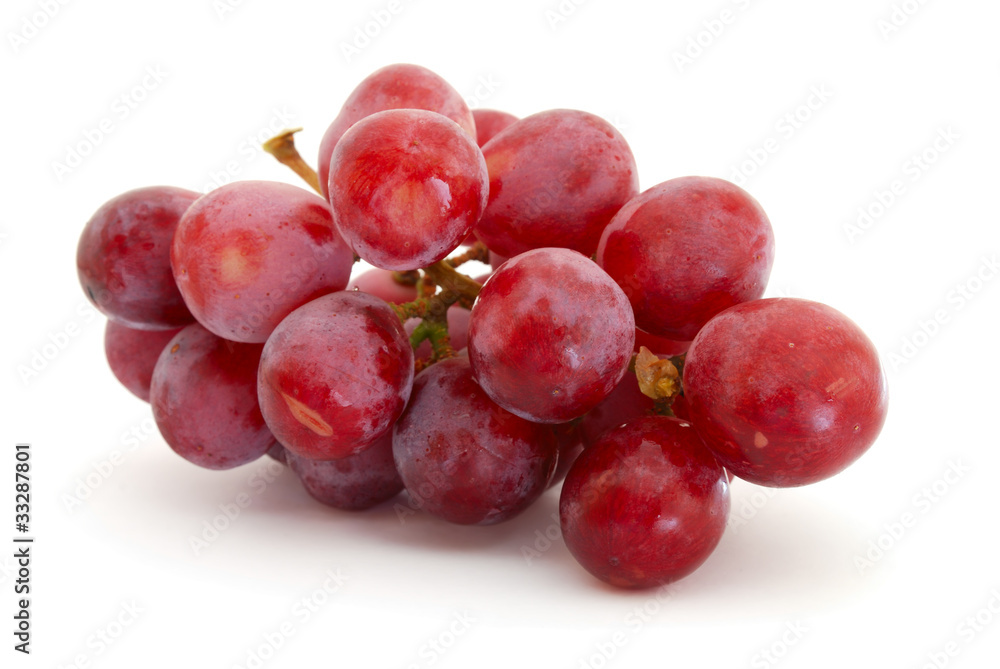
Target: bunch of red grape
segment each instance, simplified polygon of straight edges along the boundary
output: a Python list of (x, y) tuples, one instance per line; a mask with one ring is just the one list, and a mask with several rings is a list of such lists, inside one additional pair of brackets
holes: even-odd
[[(278, 182), (238, 181), (202, 195), (172, 187), (141, 187), (102, 205), (83, 230), (76, 260), (86, 296), (109, 318), (105, 342), (110, 368), (130, 391), (149, 402), (165, 442), (184, 459), (211, 469), (230, 469), (268, 454), (288, 464), (314, 498), (340, 509), (366, 509), (406, 491), (412, 506), (458, 524), (492, 524), (513, 518), (563, 478), (559, 518), (568, 550), (596, 577), (622, 587), (643, 587), (677, 580), (697, 568), (715, 548), (727, 523), (731, 475), (765, 486), (799, 486), (839, 473), (873, 444), (888, 410), (885, 378), (874, 346), (855, 324), (833, 308), (800, 299), (762, 299), (775, 255), (772, 228), (761, 206), (740, 187), (714, 177), (676, 177), (640, 193), (635, 160), (624, 138), (610, 123), (587, 112), (557, 109), (518, 119), (501, 111), (470, 110), (455, 89), (424, 67), (395, 64), (373, 73), (353, 91), (321, 142), (318, 178), (297, 154), (289, 132), (270, 141), (268, 150), (306, 177), (321, 195)], [(493, 274), (475, 280), (455, 269), (471, 258), (492, 264)], [(350, 280), (358, 257), (376, 267)]]

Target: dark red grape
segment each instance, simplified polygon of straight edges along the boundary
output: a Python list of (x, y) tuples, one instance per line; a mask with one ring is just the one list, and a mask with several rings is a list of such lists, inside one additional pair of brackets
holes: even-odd
[(460, 245), (478, 221), (487, 202), (489, 178), (482, 153), (473, 140), (453, 121), (437, 113), (423, 110), (389, 110), (371, 115), (352, 126), (339, 141), (331, 159), (329, 190), (335, 224), (343, 237), (359, 256), (376, 267), (395, 270), (420, 269), (443, 259)]
[(351, 280), (347, 289), (352, 290), (357, 289), (375, 296), (389, 303), (400, 304), (415, 300), (417, 296), (416, 286), (399, 283), (394, 277), (394, 271), (373, 268), (359, 275)]
[(558, 447), (557, 464), (549, 481), (547, 487), (553, 487), (563, 481), (572, 465), (585, 448), (581, 434), (579, 420), (565, 423), (549, 425), (556, 436)]
[(474, 118), (477, 135), (477, 142), (480, 147), (484, 146), (492, 137), (518, 120), (518, 118), (512, 114), (498, 110), (478, 108), (471, 111)]
[(562, 423), (583, 415), (608, 395), (626, 372), (631, 356), (634, 337), (634, 320), (625, 294), (594, 262), (575, 251), (559, 248), (548, 248), (526, 252), (505, 262), (484, 286), (472, 310), (468, 344), (469, 356), (477, 381), (496, 403), (521, 417), (538, 422)]
[(442, 361), (424, 370), (416, 377), (410, 402), (394, 429), (393, 448), (397, 468), (413, 501), (429, 513), (458, 524), (483, 525), (499, 523), (520, 513), (543, 493), (556, 464), (557, 442), (555, 434), (549, 426), (529, 422), (506, 411), (493, 402), (474, 381), (468, 360), (464, 355)]
[(638, 177), (633, 155), (625, 139), (611, 124), (597, 116), (581, 111), (558, 109), (543, 112), (521, 119), (494, 136), (483, 148), (489, 172), (489, 202), (475, 233), (492, 251), (509, 257), (537, 247), (570, 247), (590, 257), (595, 252), (603, 230), (618, 210), (638, 192)]
[(829, 306), (801, 299), (773, 298), (748, 302), (728, 309), (711, 320), (692, 342), (683, 371), (683, 383), (692, 422), (722, 464), (736, 476), (761, 485), (783, 487), (810, 484), (836, 474), (860, 457), (872, 444), (882, 428), (887, 412), (887, 383), (875, 347), (855, 323)]
[(762, 208), (746, 191), (727, 181), (709, 177), (683, 177), (664, 182), (644, 192), (627, 203), (604, 230), (597, 253), (597, 261), (625, 291), (634, 309), (637, 327), (652, 334), (678, 341), (689, 341), (712, 316), (735, 304), (759, 298), (765, 291), (774, 256), (774, 241), (771, 226)]
[(200, 323), (215, 334), (234, 341), (262, 344), (280, 320), (294, 309), (323, 294), (344, 289), (348, 282), (353, 262), (353, 254), (333, 227), (330, 207), (322, 198), (301, 188), (278, 182), (242, 181), (223, 186), (203, 196), (187, 211), (178, 226), (171, 254), (174, 275), (186, 302)]
[(586, 570), (601, 580), (620, 587), (641, 588), (670, 583), (686, 576), (703, 564), (719, 542), (726, 526), (730, 503), (729, 485), (723, 468), (703, 444), (692, 426), (675, 418), (645, 417), (607, 434), (577, 459), (564, 482), (560, 499), (560, 524), (567, 548)]
[(181, 216), (198, 197), (197, 193), (178, 188), (160, 186), (136, 189), (117, 196), (100, 207), (84, 228), (77, 249), (77, 265), (80, 282), (89, 300), (109, 318), (131, 328), (153, 330), (175, 329), (194, 322), (194, 317), (185, 304), (175, 282), (170, 265), (170, 246)]
[(319, 180), (324, 196), (328, 196), (328, 184), (331, 158), (337, 144), (344, 133), (357, 122), (374, 113), (391, 109), (422, 109), (439, 113), (458, 123), (473, 140), (477, 136), (474, 117), (463, 97), (441, 77), (426, 68), (410, 64), (395, 64), (381, 68), (370, 75), (357, 86), (347, 99), (337, 117), (328, 128), (321, 141), (319, 153), (318, 172)]
[(404, 487), (396, 469), (393, 458), (392, 443), (392, 433), (390, 432), (378, 440), (369, 448), (355, 455), (332, 461), (309, 460), (289, 451), (287, 453), (289, 464), (310, 496), (324, 504), (338, 509), (354, 511), (368, 509), (397, 495)]
[(638, 353), (640, 347), (644, 346), (655, 353), (660, 357), (672, 357), (684, 354), (690, 347), (690, 341), (678, 341), (663, 337), (659, 337), (637, 329), (635, 337), (634, 351)]
[(109, 319), (105, 329), (104, 343), (107, 360), (114, 375), (129, 391), (144, 401), (149, 402), (151, 381), (154, 368), (164, 348), (181, 329), (166, 330), (140, 330), (131, 328)]
[(150, 399), (155, 420), (164, 439), (176, 453), (196, 465), (215, 470), (230, 469), (250, 462), (264, 455), (276, 441), (265, 424), (258, 405), (256, 388), (257, 370), (263, 346), (258, 344), (241, 344), (221, 339), (196, 323), (180, 331), (162, 351), (152, 376)]
[(258, 392), (263, 415), (275, 436), (287, 450), (307, 459), (330, 460), (355, 455), (370, 447), (389, 431), (403, 409), (410, 394), (414, 370), (413, 352), (398, 317), (384, 301), (365, 292), (335, 292), (315, 300), (290, 313), (274, 331), (265, 345), (259, 371)]
[(276, 461), (284, 465), (288, 466), (288, 455), (286, 449), (278, 442), (276, 441), (267, 452), (267, 455)]

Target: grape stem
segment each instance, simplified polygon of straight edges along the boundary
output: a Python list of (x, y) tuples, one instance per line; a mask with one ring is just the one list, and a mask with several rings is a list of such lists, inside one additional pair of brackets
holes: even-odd
[(294, 134), (300, 132), (303, 128), (286, 130), (266, 141), (262, 146), (264, 150), (274, 156), (278, 161), (291, 169), (310, 185), (316, 192), (322, 194), (317, 173), (302, 157), (295, 146), (294, 139)]
[(674, 400), (682, 391), (681, 376), (684, 360), (684, 355), (661, 359), (644, 346), (641, 346), (639, 352), (634, 358), (632, 363), (641, 392), (656, 402), (655, 412), (661, 415), (673, 416), (672, 405)]

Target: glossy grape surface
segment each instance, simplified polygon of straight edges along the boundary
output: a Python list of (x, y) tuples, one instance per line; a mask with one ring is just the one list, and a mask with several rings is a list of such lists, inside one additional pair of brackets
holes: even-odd
[(291, 452), (287, 453), (289, 464), (310, 496), (324, 504), (338, 509), (355, 511), (367, 509), (395, 496), (404, 488), (394, 463), (392, 448), (392, 433), (390, 432), (361, 453), (337, 460), (327, 461), (308, 460)]
[(181, 329), (161, 330), (139, 330), (128, 327), (112, 320), (107, 321), (104, 337), (105, 354), (113, 374), (134, 395), (147, 402), (150, 398), (150, 386), (154, 367), (167, 343), (171, 341)]
[(887, 383), (875, 347), (859, 327), (835, 309), (812, 301), (788, 298), (773, 298), (740, 304), (714, 317), (696, 337), (687, 355), (683, 382), (691, 420), (723, 465), (736, 476), (761, 485), (781, 487), (803, 485), (822, 480), (843, 470), (869, 448), (882, 428), (887, 413)]
[(556, 436), (549, 426), (529, 422), (506, 411), (492, 401), (474, 381), (468, 359), (463, 355), (437, 363), (416, 376), (410, 403), (394, 429), (393, 448), (397, 468), (412, 500), (429, 513), (456, 524), (487, 525), (502, 522), (520, 513), (542, 494), (555, 467), (558, 447)]
[(194, 322), (194, 317), (185, 304), (174, 280), (170, 265), (170, 247), (178, 224), (183, 214), (198, 197), (198, 193), (174, 187), (158, 186), (132, 190), (116, 197), (101, 206), (85, 226), (77, 247), (77, 266), (80, 283), (86, 295), (96, 308), (113, 320), (132, 328), (154, 330), (175, 329)]
[(574, 251), (558, 248), (533, 250), (507, 260), (485, 284), (472, 310), (468, 347), (469, 355), (477, 381), (494, 401), (517, 415), (537, 422), (562, 423), (583, 415), (608, 395), (626, 372), (634, 341), (634, 320), (625, 294), (593, 261)]
[(646, 417), (606, 434), (597, 444), (585, 450), (573, 465), (563, 485), (560, 500), (560, 522), (566, 546), (584, 568), (599, 579), (619, 587), (644, 588), (676, 581), (700, 567), (716, 547), (725, 529), (730, 505), (729, 485), (724, 470), (700, 440), (692, 425), (673, 418)]
[(294, 309), (317, 297), (347, 287), (354, 255), (333, 227), (330, 207), (322, 198), (301, 188), (278, 182), (242, 181), (217, 188), (199, 199), (186, 213), (178, 226), (171, 253), (174, 275), (186, 302), (200, 323), (219, 336), (238, 342), (262, 343), (282, 319)]
[(379, 268), (394, 270), (420, 269), (443, 259), (464, 241), (480, 217), (487, 203), (489, 179), (483, 154), (473, 140), (454, 122), (439, 114), (423, 110), (389, 110), (368, 116), (350, 128), (341, 139), (332, 155), (328, 189), (336, 226), (345, 240), (361, 258)]
[(733, 305), (758, 298), (764, 293), (774, 257), (774, 241), (771, 226), (762, 208), (746, 191), (727, 181), (709, 177), (682, 177), (659, 184), (629, 201), (614, 217), (602, 234), (596, 260), (626, 292), (634, 309), (637, 326), (648, 333), (679, 341), (690, 341), (702, 326), (715, 314)]
[(153, 372), (150, 395), (154, 418), (164, 439), (176, 453), (196, 465), (215, 470), (228, 469), (248, 463), (264, 455), (276, 441), (264, 422), (257, 400), (256, 380), (262, 345), (237, 343), (221, 339), (197, 323), (180, 331), (163, 350)]
[(507, 112), (491, 109), (477, 108), (472, 110), (477, 134), (477, 144), (481, 147), (485, 145), (489, 140), (501, 131), (518, 120), (516, 116)]
[(409, 398), (413, 377), (413, 353), (399, 319), (384, 301), (366, 293), (344, 291), (323, 296), (292, 312), (274, 331), (264, 347), (259, 373), (258, 390), (262, 412), (273, 433), (286, 449), (308, 459), (329, 460), (352, 456), (368, 448), (389, 432)]
[(320, 145), (318, 165), (319, 180), (324, 196), (328, 196), (328, 184), (331, 158), (338, 142), (345, 132), (356, 123), (371, 114), (391, 109), (421, 109), (439, 113), (458, 123), (471, 138), (475, 139), (477, 135), (474, 117), (461, 94), (437, 74), (423, 67), (410, 64), (394, 64), (379, 69), (367, 77), (352, 91), (338, 115), (325, 132)]
[(589, 257), (594, 254), (603, 230), (618, 210), (638, 192), (638, 178), (634, 157), (625, 139), (610, 123), (592, 114), (574, 110), (557, 109), (531, 115), (507, 127), (482, 147), (489, 171), (489, 202), (475, 233), (492, 251), (508, 257), (540, 247), (562, 247), (574, 249)]

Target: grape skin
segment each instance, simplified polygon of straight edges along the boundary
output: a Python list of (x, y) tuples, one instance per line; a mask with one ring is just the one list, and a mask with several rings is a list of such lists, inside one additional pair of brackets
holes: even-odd
[(493, 252), (508, 257), (541, 247), (567, 247), (589, 256), (594, 254), (603, 230), (618, 210), (638, 192), (638, 176), (634, 157), (625, 139), (610, 123), (592, 114), (576, 110), (556, 109), (531, 115), (508, 126), (482, 147), (489, 171), (489, 202), (475, 233)]
[(274, 331), (265, 344), (259, 370), (258, 392), (263, 415), (278, 440), (289, 451), (311, 460), (332, 460), (354, 455), (368, 448), (390, 431), (409, 398), (414, 372), (414, 358), (407, 336), (397, 316), (384, 301), (363, 292), (342, 291), (321, 297), (292, 312)]
[(790, 298), (771, 298), (740, 304), (714, 317), (693, 340), (685, 362), (683, 382), (691, 420), (723, 465), (736, 476), (760, 485), (782, 487), (810, 484), (840, 472), (864, 453), (878, 436), (886, 417), (888, 400), (886, 381), (876, 348), (859, 327), (837, 310), (816, 302)]
[(276, 441), (266, 426), (257, 401), (256, 380), (262, 345), (237, 343), (221, 339), (198, 324), (192, 324), (179, 332), (164, 348), (155, 366), (151, 382), (150, 399), (156, 424), (165, 440), (178, 455), (199, 466), (215, 470), (230, 469), (250, 462), (264, 455)]
[(332, 461), (310, 460), (297, 455), (293, 452), (285, 451), (289, 466), (300, 480), (308, 494), (321, 503), (341, 510), (358, 511), (370, 508), (397, 495), (404, 487), (395, 466), (392, 449), (392, 435), (390, 431), (369, 448), (355, 455)]
[(217, 335), (235, 341), (262, 344), (281, 320), (294, 309), (323, 294), (345, 289), (350, 276), (354, 255), (333, 227), (330, 207), (323, 199), (300, 188), (279, 182), (243, 181), (223, 186), (203, 196), (189, 209), (179, 223), (171, 252), (173, 272), (184, 299), (200, 323)]
[(128, 327), (112, 320), (107, 320), (104, 337), (105, 354), (113, 374), (132, 394), (146, 402), (150, 402), (150, 386), (154, 368), (162, 351), (180, 330), (180, 328), (168, 330), (140, 330)]
[(702, 326), (715, 314), (733, 305), (761, 297), (766, 287), (774, 257), (774, 241), (771, 226), (762, 208), (746, 191), (724, 180), (708, 177), (682, 177), (659, 184), (630, 200), (614, 217), (603, 232), (597, 252), (597, 261), (624, 290), (634, 309), (637, 326), (648, 333), (678, 341), (690, 341)]
[(391, 109), (421, 109), (436, 112), (453, 120), (474, 140), (477, 135), (474, 117), (460, 93), (438, 75), (424, 67), (410, 64), (394, 64), (379, 69), (364, 79), (350, 94), (338, 115), (325, 132), (320, 145), (318, 163), (318, 176), (323, 196), (329, 198), (328, 186), (331, 158), (340, 139), (351, 126), (371, 114)]
[(416, 377), (410, 402), (394, 429), (393, 450), (397, 468), (412, 499), (425, 511), (453, 523), (471, 525), (489, 525), (507, 520), (522, 512), (543, 493), (555, 467), (558, 450), (556, 435), (549, 426), (529, 422), (506, 411), (493, 402), (474, 381), (468, 360), (464, 355), (442, 361), (426, 369)]
[(524, 253), (505, 262), (485, 284), (472, 310), (468, 344), (469, 355), (476, 379), (490, 397), (502, 407), (528, 420), (551, 423), (567, 422), (586, 413), (611, 392), (627, 371), (634, 341), (634, 321), (628, 301), (621, 289), (591, 260), (572, 250), (548, 247)]
[(518, 120), (516, 116), (507, 112), (491, 109), (477, 108), (472, 110), (472, 114), (474, 118), (477, 135), (477, 143), (481, 148), (498, 133)]
[(644, 588), (670, 583), (688, 575), (704, 563), (721, 539), (730, 509), (730, 494), (726, 473), (689, 424), (674, 418), (656, 416), (643, 418), (605, 434), (599, 442), (584, 451), (569, 471), (560, 495), (560, 525), (567, 548), (586, 570), (606, 583), (625, 588)]
[(165, 186), (138, 188), (122, 194), (102, 205), (84, 227), (77, 247), (77, 264), (79, 280), (86, 295), (96, 308), (111, 319), (134, 329), (155, 330), (172, 330), (194, 322), (194, 318), (182, 298), (170, 269), (170, 247), (181, 216), (200, 195), (188, 190)]
[(362, 259), (381, 269), (412, 270), (428, 266), (443, 259), (464, 241), (482, 214), (487, 202), (489, 177), (482, 153), (473, 140), (454, 122), (439, 114), (423, 110), (389, 110), (371, 115), (351, 127), (340, 140), (332, 155), (328, 189), (336, 226), (345, 240)]

